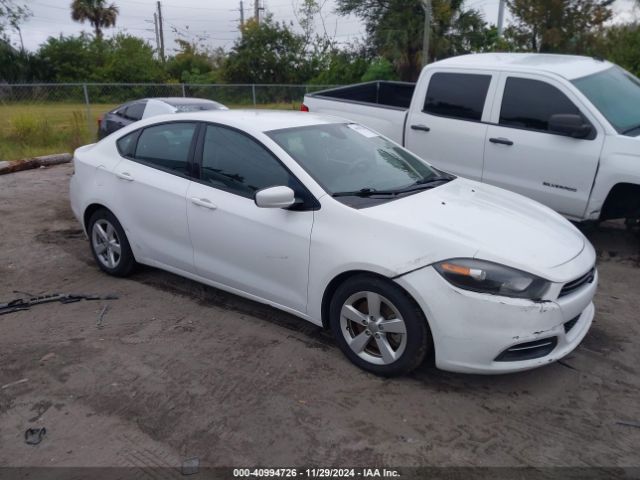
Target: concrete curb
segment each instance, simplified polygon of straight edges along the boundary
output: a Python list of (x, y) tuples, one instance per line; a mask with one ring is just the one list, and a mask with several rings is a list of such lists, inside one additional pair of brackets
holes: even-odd
[(0, 175), (31, 169), (50, 166), (69, 162), (73, 159), (71, 153), (60, 153), (62, 154), (57, 154), (35, 157), (30, 159), (13, 161), (0, 161)]

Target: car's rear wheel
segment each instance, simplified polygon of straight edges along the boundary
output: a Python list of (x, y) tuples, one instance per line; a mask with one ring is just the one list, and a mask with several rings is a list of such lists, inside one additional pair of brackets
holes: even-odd
[(111, 275), (123, 277), (129, 275), (132, 271), (135, 265), (135, 259), (132, 252), (124, 230), (114, 215), (109, 211), (105, 209), (99, 209), (91, 216), (88, 227), (91, 249), (94, 257), (98, 265), (102, 270)]
[(330, 304), (330, 325), (339, 347), (351, 361), (360, 367), (375, 374), (386, 376), (402, 375), (412, 370), (422, 363), (432, 344), (428, 324), (421, 310), (412, 298), (392, 281), (371, 275), (357, 275), (347, 280), (336, 291)]

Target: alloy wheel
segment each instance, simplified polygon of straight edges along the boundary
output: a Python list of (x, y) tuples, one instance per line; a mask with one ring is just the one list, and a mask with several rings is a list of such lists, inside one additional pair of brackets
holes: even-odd
[(342, 333), (351, 350), (364, 360), (377, 365), (387, 365), (393, 363), (403, 355), (407, 342), (407, 333), (405, 321), (400, 313), (393, 303), (383, 296), (377, 293), (369, 291), (363, 291), (351, 295), (343, 304), (340, 314), (340, 324)]
[(99, 219), (93, 224), (92, 233), (92, 245), (96, 256), (103, 266), (112, 269), (117, 267), (121, 258), (121, 243), (117, 232), (113, 225), (106, 219)]

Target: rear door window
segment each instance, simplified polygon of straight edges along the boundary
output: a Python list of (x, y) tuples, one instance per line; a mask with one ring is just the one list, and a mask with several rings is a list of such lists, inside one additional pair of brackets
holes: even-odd
[(424, 104), (424, 112), (434, 115), (464, 120), (475, 121), (481, 120), (486, 99), (491, 80), (491, 75), (479, 74), (466, 74), (441, 72), (433, 74), (430, 80)]
[(508, 77), (506, 83), (502, 103), (499, 124), (504, 126), (536, 130), (545, 132), (549, 131), (548, 124), (550, 117), (555, 114), (574, 114), (581, 115), (580, 111), (570, 99), (556, 87), (543, 81), (514, 77)]
[(135, 152), (134, 151), (136, 143), (135, 141), (140, 131), (135, 131), (124, 136), (117, 140), (117, 148), (120, 154), (125, 157), (133, 157)]
[(138, 140), (135, 152), (135, 159), (157, 168), (182, 175), (189, 175), (189, 158), (194, 134), (197, 126), (195, 123), (175, 122), (148, 127), (143, 130)]
[(141, 102), (137, 102), (132, 104), (127, 107), (124, 114), (127, 119), (136, 121), (141, 119), (143, 115), (146, 103)]

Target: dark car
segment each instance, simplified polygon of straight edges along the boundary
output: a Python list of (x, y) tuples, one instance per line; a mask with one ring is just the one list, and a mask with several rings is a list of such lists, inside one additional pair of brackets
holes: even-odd
[(228, 109), (223, 105), (214, 101), (206, 99), (185, 97), (164, 97), (160, 98), (149, 98), (132, 101), (121, 105), (101, 116), (98, 120), (98, 139), (101, 139), (127, 125), (138, 120), (156, 115), (172, 113), (187, 112), (202, 110), (209, 110)]

